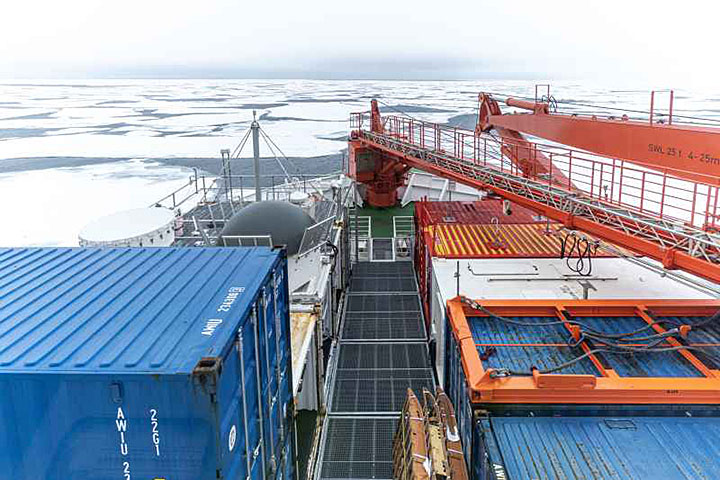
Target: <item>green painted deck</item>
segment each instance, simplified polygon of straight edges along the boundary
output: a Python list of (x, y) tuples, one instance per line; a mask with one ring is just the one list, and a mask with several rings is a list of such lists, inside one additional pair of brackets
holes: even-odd
[(411, 203), (404, 207), (397, 206), (389, 208), (378, 208), (366, 206), (358, 210), (358, 216), (371, 216), (371, 236), (375, 238), (389, 238), (393, 237), (393, 217), (398, 216), (414, 216), (414, 203)]

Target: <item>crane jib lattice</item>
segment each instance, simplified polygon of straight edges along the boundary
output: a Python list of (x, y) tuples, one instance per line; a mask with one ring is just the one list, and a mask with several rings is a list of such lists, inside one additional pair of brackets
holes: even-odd
[[(596, 157), (585, 153), (527, 142), (513, 145), (485, 133), (477, 133), (401, 117), (384, 117), (382, 133), (367, 128), (362, 114), (356, 114), (350, 122), (354, 128), (350, 142), (368, 148), (387, 159), (474, 187), (489, 190), (514, 202), (532, 209), (571, 228), (583, 231), (661, 262), (667, 269), (680, 269), (720, 283), (720, 237), (715, 233), (718, 187), (676, 178), (627, 163)], [(529, 174), (507, 158), (513, 150), (524, 149), (549, 154), (552, 161), (559, 165), (573, 188), (560, 186), (551, 178)]]

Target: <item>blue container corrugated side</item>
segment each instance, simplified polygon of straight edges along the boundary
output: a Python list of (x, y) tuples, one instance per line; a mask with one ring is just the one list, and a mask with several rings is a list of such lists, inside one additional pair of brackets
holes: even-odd
[(54, 248), (0, 249), (0, 480), (56, 480), (157, 479), (176, 480), (294, 478), (295, 474), (287, 262), (284, 251), (261, 248), (213, 248), (105, 249)]
[[(720, 447), (715, 439), (720, 437), (720, 412), (716, 406), (603, 406), (559, 405), (507, 406), (472, 404), (468, 392), (467, 382), (457, 341), (448, 327), (446, 331), (445, 389), (454, 404), (466, 461), (472, 480), (517, 480), (538, 479), (557, 480), (652, 479), (685, 480), (720, 478)], [(500, 335), (498, 328), (486, 328), (474, 334)], [(515, 356), (508, 356), (509, 361), (520, 362), (525, 360), (520, 350)], [(673, 364), (667, 363), (662, 373), (672, 373)]]

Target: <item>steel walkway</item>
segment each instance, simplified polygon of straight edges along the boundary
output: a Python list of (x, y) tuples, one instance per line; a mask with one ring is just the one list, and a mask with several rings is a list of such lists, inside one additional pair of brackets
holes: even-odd
[(328, 406), (328, 416), (325, 423), (321, 448), (316, 470), (316, 479), (392, 479), (392, 440), (398, 417), (403, 405), (408, 386), (418, 392), (424, 387), (433, 388), (434, 382), (426, 342), (418, 292), (411, 261), (393, 262), (365, 262), (355, 264), (345, 306), (340, 339), (330, 366), (332, 373)]

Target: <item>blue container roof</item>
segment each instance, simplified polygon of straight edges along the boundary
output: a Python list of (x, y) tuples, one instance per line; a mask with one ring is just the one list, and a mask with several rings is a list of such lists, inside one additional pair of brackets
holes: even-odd
[[(485, 366), (493, 368), (506, 368), (518, 371), (529, 371), (533, 367), (543, 370), (562, 364), (585, 354), (581, 347), (570, 347), (571, 335), (564, 325), (523, 326), (502, 321), (492, 317), (468, 317), (468, 322), (478, 351)], [(702, 377), (701, 373), (677, 351), (643, 352), (630, 355), (606, 353), (595, 354), (607, 366), (623, 377)], [(572, 318), (596, 330), (609, 334), (617, 334), (635, 331), (648, 325), (643, 319), (635, 316), (620, 317), (601, 316)], [(720, 357), (720, 327), (706, 323), (702, 328), (694, 329), (690, 332), (687, 341), (688, 345), (700, 347), (715, 358)], [(597, 369), (589, 358), (585, 358), (556, 373), (598, 375)], [(670, 328), (678, 324), (699, 324), (707, 319), (701, 317), (663, 317), (657, 320), (670, 321), (665, 327)], [(556, 321), (557, 317), (521, 317), (508, 317), (514, 321), (539, 324)], [(717, 368), (714, 362), (701, 351), (693, 351), (711, 368)], [(651, 331), (643, 330), (635, 336), (648, 335)]]
[(596, 417), (498, 417), (491, 420), (493, 434), (506, 468), (508, 479), (542, 478), (547, 479), (654, 479), (679, 480), (720, 478), (720, 449), (716, 440), (720, 435), (720, 418), (658, 417), (622, 417), (618, 418)]
[(219, 356), (224, 346), (236, 335), (236, 325), (245, 315), (261, 285), (281, 254), (266, 247), (249, 248), (44, 248), (0, 249), (0, 371), (30, 372), (125, 373), (190, 373), (201, 358)]

